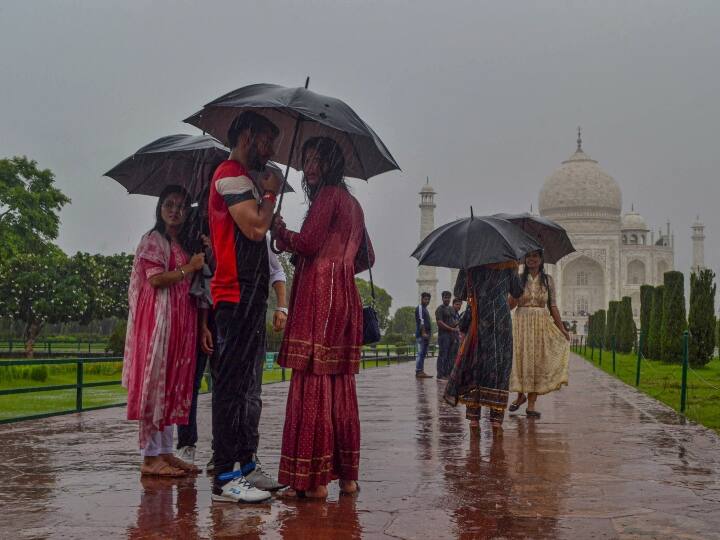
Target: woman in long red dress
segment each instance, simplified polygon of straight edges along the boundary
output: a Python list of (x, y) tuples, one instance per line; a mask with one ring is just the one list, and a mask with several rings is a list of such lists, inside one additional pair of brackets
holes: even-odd
[(362, 208), (346, 187), (344, 180), (344, 156), (336, 142), (329, 138), (319, 137), (307, 141), (302, 148), (303, 187), (310, 204), (307, 215), (299, 233), (288, 230), (280, 217), (276, 222), (273, 233), (281, 248), (297, 256), (290, 303), (290, 312), (278, 359), (279, 365), (293, 369), (287, 403), (278, 481), (290, 486), (287, 495), (326, 498), (328, 482), (339, 479), (341, 492), (350, 493), (357, 491), (360, 433), (355, 377), (359, 370), (363, 332), (361, 300), (355, 282), (355, 275), (374, 264), (374, 253), (365, 228)]
[(123, 386), (128, 390), (127, 419), (139, 421), (139, 444), (143, 458), (142, 475), (177, 476), (199, 471), (196, 467), (173, 456), (173, 424), (187, 424), (192, 398), (195, 365), (197, 317), (196, 301), (189, 293), (191, 274), (202, 268), (204, 257), (201, 253), (190, 257), (187, 247), (187, 235), (184, 227), (191, 201), (186, 191), (179, 186), (167, 186), (161, 194), (156, 207), (156, 223), (152, 230), (143, 236), (135, 254), (129, 289), (129, 311), (122, 379)]

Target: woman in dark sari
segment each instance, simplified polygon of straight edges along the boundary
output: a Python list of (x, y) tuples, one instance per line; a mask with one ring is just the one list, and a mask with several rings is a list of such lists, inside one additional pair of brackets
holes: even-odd
[(500, 434), (509, 394), (509, 380), (512, 369), (513, 344), (511, 315), (508, 303), (508, 294), (516, 298), (522, 296), (523, 290), (517, 271), (517, 263), (511, 262), (474, 267), (459, 273), (454, 292), (455, 296), (469, 303), (461, 328), (466, 334), (445, 391), (445, 400), (454, 406), (461, 402), (467, 406), (466, 415), (472, 428), (479, 427), (481, 406), (490, 408), (490, 418), (494, 433)]

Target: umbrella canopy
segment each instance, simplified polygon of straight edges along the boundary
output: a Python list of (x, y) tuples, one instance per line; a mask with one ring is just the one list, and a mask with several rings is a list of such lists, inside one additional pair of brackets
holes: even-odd
[(553, 264), (557, 263), (560, 259), (567, 255), (576, 251), (565, 229), (553, 221), (546, 218), (528, 213), (512, 214), (503, 213), (492, 216), (498, 218), (507, 220), (519, 227), (525, 232), (531, 236), (540, 243), (543, 248), (543, 256), (546, 263)]
[(205, 105), (203, 109), (183, 121), (189, 123), (227, 143), (227, 132), (234, 119), (243, 112), (252, 110), (267, 117), (279, 128), (281, 134), (276, 147), (276, 162), (289, 165), (297, 170), (302, 170), (301, 157), (299, 150), (305, 141), (315, 136), (325, 136), (334, 139), (343, 149), (346, 165), (345, 175), (367, 180), (371, 177), (399, 167), (387, 148), (374, 131), (345, 103), (338, 99), (318, 94), (305, 88), (292, 88), (271, 84), (253, 84), (226, 94)]
[[(127, 189), (128, 193), (158, 196), (167, 185), (182, 185), (190, 194), (193, 201), (197, 201), (207, 185), (216, 167), (229, 156), (229, 151), (219, 141), (208, 135), (198, 135), (177, 134), (160, 138), (143, 147), (104, 174), (117, 181)], [(268, 162), (267, 167), (275, 174), (282, 178), (282, 173), (277, 165)], [(287, 184), (285, 190), (294, 191)]]
[(491, 216), (476, 217), (472, 217), (457, 220), (439, 227), (429, 234), (418, 246), (411, 255), (419, 261), (419, 265), (466, 269), (481, 265), (519, 260), (528, 253), (541, 249), (540, 244), (519, 228), (508, 221)]

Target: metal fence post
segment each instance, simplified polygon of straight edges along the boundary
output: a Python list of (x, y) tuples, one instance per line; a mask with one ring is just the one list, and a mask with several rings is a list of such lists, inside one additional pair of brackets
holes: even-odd
[(604, 343), (601, 342), (600, 346), (599, 347), (599, 366), (602, 366), (602, 361), (603, 349)]
[(638, 340), (637, 356), (636, 373), (635, 384), (638, 388), (640, 381), (641, 361), (643, 340), (644, 332), (641, 331)]
[(616, 336), (612, 336), (612, 365), (613, 373), (617, 372), (616, 371)]
[(281, 374), (282, 378), (282, 382), (285, 382), (286, 380), (286, 376), (285, 369), (286, 368), (282, 367)]
[(81, 412), (83, 409), (83, 367), (83, 363), (80, 359), (76, 364), (76, 411)]
[(591, 361), (594, 362), (594, 340), (593, 343), (591, 346)]
[(683, 414), (686, 408), (687, 394), (687, 387), (688, 357), (688, 340), (689, 334), (687, 330), (683, 332), (683, 356), (682, 373), (681, 396), (681, 401), (680, 410)]

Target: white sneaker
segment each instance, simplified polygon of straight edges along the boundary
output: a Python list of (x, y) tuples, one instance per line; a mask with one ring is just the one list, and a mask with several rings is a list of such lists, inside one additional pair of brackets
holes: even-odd
[(184, 461), (187, 463), (194, 465), (196, 448), (193, 446), (185, 446), (176, 450), (175, 457)]
[(230, 502), (235, 503), (239, 502), (252, 503), (256, 503), (264, 501), (271, 498), (271, 492), (260, 490), (254, 487), (246, 480), (244, 476), (240, 475), (226, 483), (220, 488), (213, 487), (212, 500), (218, 502)]

